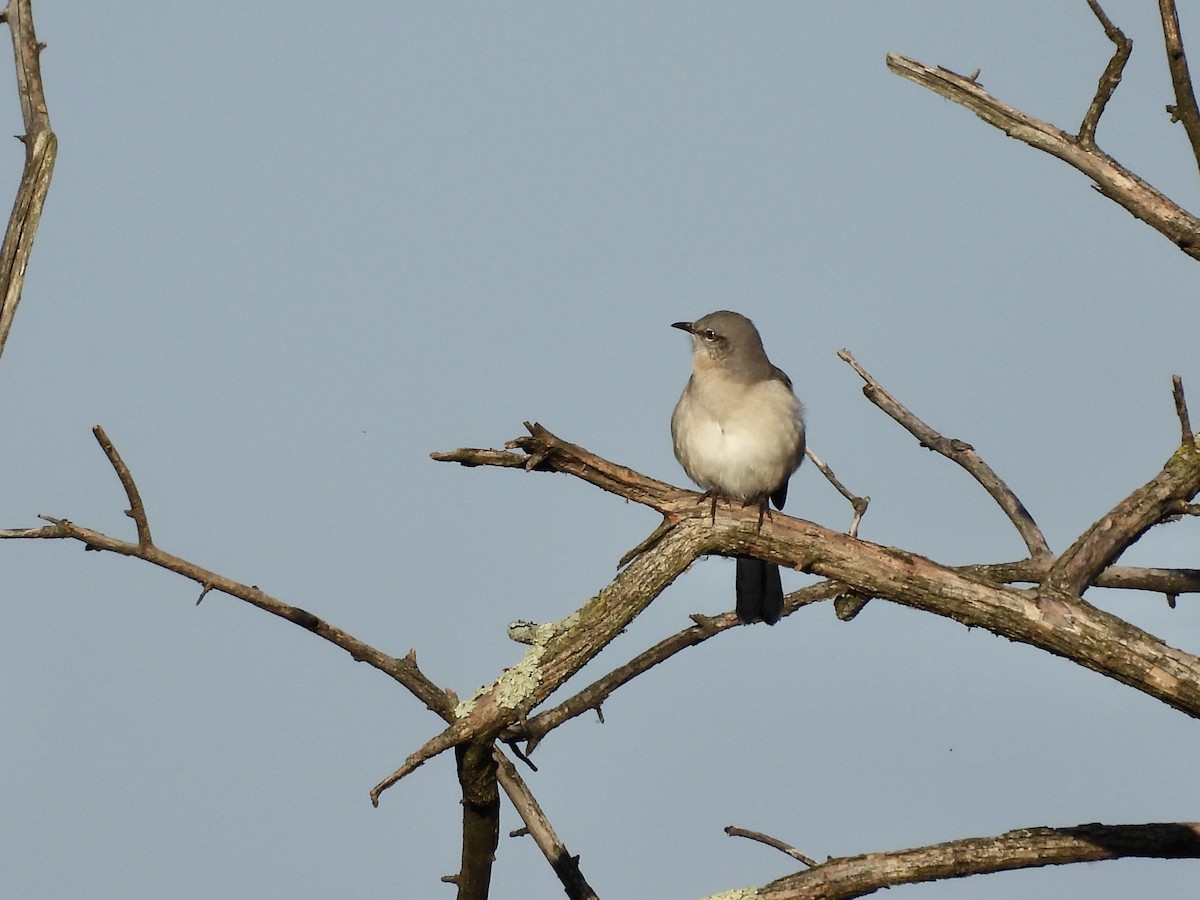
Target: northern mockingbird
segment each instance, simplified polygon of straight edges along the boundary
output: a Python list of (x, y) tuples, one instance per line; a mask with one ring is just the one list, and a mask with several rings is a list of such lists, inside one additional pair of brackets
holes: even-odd
[[(692, 338), (692, 374), (672, 415), (671, 428), (675, 454), (688, 476), (712, 498), (714, 514), (716, 498), (759, 504), (760, 518), (767, 509), (767, 497), (781, 510), (785, 502), (789, 478), (802, 461), (806, 445), (801, 406), (793, 392), (789, 377), (769, 361), (756, 328), (747, 317), (732, 311), (716, 311), (694, 322), (676, 322), (671, 326), (688, 332)], [(782, 616), (783, 594), (778, 565), (751, 558), (736, 557), (736, 613), (741, 623), (761, 620), (774, 625)]]

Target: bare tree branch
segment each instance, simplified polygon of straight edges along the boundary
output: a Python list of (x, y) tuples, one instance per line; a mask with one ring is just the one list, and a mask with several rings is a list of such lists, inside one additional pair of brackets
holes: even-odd
[(525, 829), (541, 850), (562, 883), (569, 900), (599, 900), (597, 896), (584, 877), (579, 866), (579, 858), (571, 855), (555, 832), (546, 816), (512, 763), (497, 749), (495, 753), (498, 766), (499, 783), (505, 790), (525, 825)]
[(969, 109), (986, 122), (1002, 130), (1009, 136), (1062, 160), (1091, 178), (1100, 192), (1168, 238), (1186, 254), (1200, 260), (1200, 220), (1096, 147), (1048, 123), (1026, 114), (988, 94), (974, 81), (943, 68), (931, 66), (897, 54), (887, 54), (887, 65), (891, 71)]
[(1066, 551), (1055, 561), (1042, 584), (1042, 593), (1057, 595), (1061, 598), (1076, 597), (1108, 566), (1151, 527), (1173, 516), (1200, 492), (1200, 453), (1193, 447), (1181, 446), (1155, 478), (1136, 490), (1095, 523)]
[[(501, 736), (504, 741), (523, 740), (527, 742), (525, 753), (531, 753), (548, 733), (567, 721), (593, 709), (597, 710), (618, 688), (683, 650), (693, 647), (737, 626), (736, 617), (730, 614), (714, 617), (692, 614), (696, 624), (666, 638), (555, 706), (510, 727)], [(1099, 575), (1094, 585), (1106, 588), (1157, 592), (1172, 596), (1185, 593), (1200, 593), (1200, 570), (1111, 566)], [(1030, 560), (954, 567), (956, 572), (998, 584), (1039, 583), (1045, 578), (1053, 559), (1038, 562)], [(847, 587), (836, 582), (824, 581), (788, 594), (785, 600), (785, 618), (803, 607), (844, 595)], [(838, 615), (846, 620), (854, 617), (867, 599), (857, 595), (861, 602), (851, 615)]]
[[(1112, 565), (1101, 572), (1092, 583), (1095, 587), (1173, 594), (1200, 593), (1200, 569), (1176, 569), (1139, 567)], [(1005, 563), (977, 564), (956, 567), (956, 571), (966, 575), (999, 584), (1039, 584), (1044, 581), (1054, 559), (1038, 562), (1024, 560)]]
[[(620, 687), (683, 650), (697, 645), (738, 625), (736, 615), (731, 613), (718, 617), (693, 616), (696, 624), (668, 637), (557, 705), (509, 728), (503, 735), (505, 740), (523, 740), (527, 742), (525, 752), (531, 753), (546, 734), (563, 723), (592, 709), (599, 710), (604, 701)], [(785, 598), (785, 617), (805, 606), (832, 598), (845, 590), (844, 586), (830, 582), (823, 582), (792, 593)]]
[[(655, 598), (700, 555), (711, 550), (712, 531), (694, 493), (678, 491), (602, 459), (554, 437), (536, 425), (530, 430), (542, 437), (533, 445), (534, 437), (523, 441), (543, 463), (588, 478), (598, 472), (629, 471), (634, 490), (669, 497), (671, 493), (693, 498), (691, 504), (681, 504), (674, 496), (662, 501), (667, 507), (691, 505), (690, 511), (665, 535), (653, 552), (640, 555), (607, 586), (566, 619), (541, 627), (545, 630), (521, 662), (507, 669), (496, 681), (459, 706), (459, 716), (451, 726), (408, 757), (401, 767), (378, 784), (370, 793), (375, 803), (383, 792), (435, 755), (467, 741), (495, 739), (504, 729), (523, 718), (614, 639)], [(614, 491), (620, 487), (616, 480), (606, 479)]]
[(1173, 375), (1173, 394), (1177, 416), (1180, 422), (1182, 435), (1181, 440), (1183, 446), (1194, 451), (1196, 446), (1195, 439), (1191, 424), (1182, 381), (1180, 375)]
[(891, 395), (868, 373), (861, 367), (848, 350), (838, 350), (838, 356), (852, 367), (866, 383), (862, 391), (867, 398), (911, 433), (923, 447), (937, 452), (961, 466), (977, 480), (997, 503), (1016, 528), (1026, 545), (1033, 559), (1045, 558), (1052, 555), (1044, 537), (1032, 516), (1015, 494), (983, 460), (969, 444), (955, 439), (947, 439), (926, 424)]
[[(861, 598), (884, 597), (1038, 646), (1114, 677), (1194, 715), (1200, 714), (1200, 661), (1081, 601), (1071, 611), (1069, 628), (1063, 628), (1060, 614), (1049, 620), (1032, 595), (976, 579), (923, 558), (870, 544), (780, 514), (763, 526), (755, 512), (731, 506), (711, 521), (693, 492), (682, 491), (600, 458), (527, 422), (528, 436), (512, 442), (526, 457), (507, 451), (460, 450), (433, 456), (470, 465), (494, 465), (571, 473), (620, 496), (655, 507), (667, 520), (654, 553), (642, 553), (616, 580), (564, 622), (552, 624), (519, 665), (510, 668), (491, 686), (455, 710), (451, 695), (429, 684), (411, 665), (405, 666), (301, 610), (166, 553), (152, 544), (121, 541), (57, 518), (49, 529), (0, 532), (0, 538), (73, 538), (93, 548), (134, 556), (195, 579), (205, 589), (226, 592), (312, 630), (397, 678), (449, 723), (448, 728), (406, 759), (405, 764), (370, 792), (376, 804), (382, 791), (440, 752), (469, 743), (487, 744), (520, 721), (606, 645), (699, 555), (747, 553), (818, 574), (836, 583), (829, 591)], [(681, 647), (708, 635), (687, 634), (649, 652), (543, 721), (549, 727), (598, 704), (616, 687)], [(924, 442), (946, 442), (885, 392), (855, 363), (873, 397)], [(1200, 478), (1199, 467), (1184, 460), (1140, 492), (1187, 500), (1179, 481)], [(132, 477), (117, 463), (113, 464), (130, 494)], [(965, 444), (943, 450), (950, 457), (963, 456)], [(969, 470), (991, 472), (981, 460), (970, 461)], [(1007, 489), (997, 480), (996, 494), (1005, 499)], [(1122, 651), (1109, 652), (1114, 640)]]
[(402, 684), (431, 710), (447, 720), (453, 720), (454, 697), (427, 679), (417, 666), (414, 651), (403, 658), (389, 656), (308, 612), (280, 601), (253, 585), (245, 585), (166, 552), (155, 545), (144, 546), (114, 538), (64, 519), (40, 516), (52, 525), (37, 529), (14, 529), (0, 531), (0, 539), (71, 539), (83, 543), (87, 549), (111, 552), (137, 558), (190, 579), (209, 591), (217, 591), (248, 603), (299, 626), (343, 649), (357, 661), (365, 662)]
[(1160, 17), (1162, 22), (1167, 60), (1176, 99), (1175, 105), (1167, 107), (1173, 121), (1182, 122), (1189, 139), (1196, 162), (1200, 165), (1200, 116), (1182, 40), (1175, 0), (1159, 0)]
[(455, 750), (458, 777), (462, 791), (462, 804), (463, 838), (460, 870), (454, 881), (458, 889), (457, 900), (487, 900), (491, 884), (492, 867), (498, 845), (500, 805), (497, 783), (497, 764), (494, 745), (488, 740), (459, 745)]
[(892, 886), (1044, 866), (1127, 858), (1185, 859), (1200, 858), (1200, 823), (1183, 822), (1109, 826), (1096, 823), (1066, 828), (1033, 828), (1017, 830), (992, 837), (963, 839), (913, 849), (836, 858), (758, 888), (755, 898), (768, 900), (850, 900)]
[(40, 71), (40, 53), (44, 46), (36, 40), (29, 0), (10, 0), (2, 15), (12, 33), (18, 90), (26, 133), (20, 138), (25, 145), (26, 159), (18, 191), (0, 252), (0, 353), (2, 353), (21, 297), (25, 274), (52, 175), (57, 152), (57, 138), (51, 129)]
[(807, 456), (830, 483), (852, 506), (854, 514), (846, 533), (852, 537), (856, 537), (862, 519), (870, 503), (870, 496), (858, 496), (849, 491), (836, 476), (830, 467), (813, 451), (811, 447), (807, 447), (805, 452)]
[(741, 837), (757, 841), (780, 851), (810, 867), (818, 865), (817, 861), (807, 856), (795, 848), (778, 839), (762, 833), (733, 826), (727, 826), (723, 832), (732, 837)]
[(1087, 0), (1089, 6), (1100, 22), (1108, 38), (1116, 45), (1116, 49), (1100, 78), (1096, 93), (1082, 121), (1078, 135), (1079, 141), (1088, 146), (1095, 146), (1095, 134), (1096, 128), (1106, 106), (1121, 81), (1124, 69), (1132, 51), (1132, 42), (1111, 21), (1101, 8), (1097, 0)]
[(130, 471), (113, 444), (101, 426), (97, 425), (93, 429), (93, 433), (114, 469), (126, 493), (130, 506), (126, 513), (136, 522), (139, 546), (144, 548), (153, 545), (152, 538), (145, 510), (138, 489)]
[[(679, 520), (657, 550), (674, 541), (665, 553), (643, 554), (635, 565), (670, 565), (670, 574), (660, 581), (664, 587), (687, 555), (744, 553), (831, 579), (866, 597), (882, 597), (1036, 646), (1119, 680), (1194, 716), (1200, 716), (1200, 658), (1177, 649), (1124, 621), (1077, 599), (1070, 606), (1056, 593), (1054, 609), (1046, 608), (1040, 595), (981, 581), (917, 555), (863, 541), (778, 513), (758, 528), (757, 511), (723, 506), (712, 523), (692, 492), (683, 492), (634, 473), (627, 489), (612, 475), (603, 478), (607, 490), (647, 504)], [(598, 471), (614, 472), (618, 468), (534, 425), (530, 436), (517, 443), (544, 466), (592, 480)], [(1186, 485), (1200, 480), (1200, 455), (1182, 456), (1177, 453), (1158, 477), (1138, 493), (1186, 495)], [(475, 463), (492, 457), (495, 451), (460, 450), (444, 456)], [(616, 581), (606, 591), (619, 589)]]
[[(478, 466), (518, 467), (528, 471), (557, 471), (573, 475), (607, 491), (655, 508), (661, 512), (695, 502), (690, 494), (645, 476), (631, 469), (590, 454), (578, 447), (549, 434), (539, 424), (524, 422), (529, 435), (507, 442), (505, 451), (465, 449), (429, 454), (434, 461), (456, 462), (469, 467)], [(512, 453), (521, 449), (522, 454)]]

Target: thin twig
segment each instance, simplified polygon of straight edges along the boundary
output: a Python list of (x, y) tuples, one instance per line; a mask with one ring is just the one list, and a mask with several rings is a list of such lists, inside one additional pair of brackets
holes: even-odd
[(57, 139), (50, 127), (40, 68), (40, 54), (44, 45), (39, 44), (35, 34), (29, 0), (11, 0), (4, 12), (13, 40), (18, 90), (25, 130), (21, 139), (25, 146), (25, 165), (0, 252), (0, 353), (2, 353), (21, 297), (25, 274), (52, 175), (57, 152)]
[(925, 447), (941, 454), (964, 468), (989, 493), (1016, 528), (1030, 553), (1031, 558), (1038, 559), (1049, 557), (1051, 552), (1043, 534), (1030, 513), (1015, 494), (983, 460), (970, 445), (958, 440), (945, 438), (906, 408), (861, 367), (848, 350), (841, 349), (837, 355), (851, 366), (865, 382), (863, 392), (867, 398), (912, 434)]
[(243, 584), (164, 551), (155, 545), (144, 545), (118, 539), (63, 519), (42, 515), (42, 519), (52, 524), (48, 527), (37, 529), (19, 529), (0, 531), (0, 539), (32, 538), (77, 540), (88, 549), (111, 552), (139, 559), (182, 576), (202, 586), (204, 593), (216, 591), (243, 601), (299, 626), (346, 651), (356, 661), (364, 662), (402, 684), (431, 710), (447, 721), (454, 721), (454, 701), (450, 695), (427, 678), (419, 669), (413, 651), (403, 658), (391, 657), (301, 608), (289, 605), (266, 593), (256, 586)]
[(529, 435), (506, 442), (506, 450), (463, 448), (451, 451), (429, 453), (432, 460), (443, 462), (455, 462), (468, 467), (483, 466), (497, 466), (507, 468), (520, 468), (526, 471), (557, 471), (573, 475), (604, 490), (664, 512), (681, 510), (695, 504), (695, 494), (647, 477), (629, 468), (591, 454), (582, 448), (559, 438), (537, 423), (524, 422)]
[(806, 455), (831, 484), (852, 506), (854, 513), (847, 534), (852, 537), (857, 537), (859, 526), (870, 502), (870, 496), (857, 496), (847, 489), (840, 481), (829, 466), (815, 454), (811, 447), (806, 447)]
[(1106, 106), (1121, 81), (1124, 68), (1131, 54), (1133, 43), (1110, 20), (1096, 0), (1087, 0), (1089, 6), (1101, 24), (1107, 37), (1116, 45), (1116, 49), (1100, 78), (1095, 95), (1084, 116), (1078, 134), (1079, 140), (1087, 146), (1095, 146), (1095, 130)]
[(130, 471), (122, 459), (119, 453), (101, 426), (97, 425), (93, 429), (93, 434), (112, 465), (125, 491), (130, 507), (126, 512), (136, 523), (138, 542), (141, 547), (151, 547), (153, 543), (145, 509), (135, 482)]
[(799, 851), (795, 848), (778, 839), (762, 833), (728, 825), (723, 832), (732, 837), (741, 837), (749, 839), (765, 844), (774, 848), (810, 867), (818, 865), (817, 861)]
[(378, 807), (382, 793), (428, 761), (441, 753), (464, 743), (473, 737), (470, 728), (458, 720), (452, 723), (442, 732), (428, 741), (415, 752), (409, 755), (400, 767), (372, 788), (369, 795), (373, 806)]
[(1167, 60), (1176, 99), (1175, 105), (1167, 107), (1172, 119), (1182, 123), (1188, 136), (1196, 162), (1200, 166), (1200, 111), (1193, 88), (1181, 34), (1175, 0), (1159, 0), (1160, 17), (1162, 22)]
[(1172, 375), (1174, 402), (1182, 433), (1182, 445), (1192, 451), (1196, 450), (1195, 435), (1192, 429), (1182, 381), (1179, 375)]

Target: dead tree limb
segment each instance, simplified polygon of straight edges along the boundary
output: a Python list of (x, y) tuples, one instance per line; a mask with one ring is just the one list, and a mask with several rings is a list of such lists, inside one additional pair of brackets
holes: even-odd
[(1172, 120), (1182, 123), (1190, 141), (1194, 157), (1200, 166), (1200, 108), (1198, 108), (1183, 44), (1175, 0), (1159, 0), (1160, 16), (1163, 28), (1166, 56), (1176, 100), (1175, 105), (1167, 107), (1167, 112), (1172, 116)]
[(1095, 146), (1095, 132), (1100, 119), (1108, 103), (1122, 79), (1125, 66), (1132, 52), (1133, 43), (1115, 26), (1104, 12), (1096, 0), (1086, 0), (1102, 26), (1106, 35), (1114, 44), (1116, 48), (1113, 55), (1101, 76), (1093, 99), (1080, 125), (1078, 136), (1080, 141), (1088, 146)]
[(1014, 525), (1034, 560), (1044, 559), (1052, 555), (1049, 547), (1036, 521), (1018, 497), (978, 454), (972, 446), (960, 440), (945, 438), (915, 415), (889, 393), (867, 372), (859, 364), (848, 350), (838, 350), (838, 357), (848, 363), (865, 382), (863, 389), (864, 396), (907, 430), (918, 440), (921, 446), (939, 453), (962, 467), (984, 488)]
[(758, 888), (754, 896), (760, 900), (849, 900), (892, 886), (1044, 866), (1127, 858), (1186, 859), (1200, 858), (1200, 823), (1183, 822), (1109, 826), (1096, 823), (1064, 828), (1031, 828), (1012, 831), (997, 836), (957, 840), (913, 849), (836, 858)]
[[(652, 506), (675, 524), (663, 540), (677, 539), (667, 556), (672, 559), (670, 581), (677, 573), (680, 553), (745, 553), (825, 577), (865, 596), (885, 598), (1033, 645), (1117, 679), (1192, 715), (1200, 717), (1200, 657), (1179, 650), (1121, 619), (1087, 604), (1055, 581), (1046, 595), (1056, 602), (1045, 604), (1037, 591), (1014, 590), (894, 548), (883, 547), (780, 514), (757, 530), (757, 516), (751, 511), (720, 507), (715, 522), (696, 531), (692, 525), (700, 510), (694, 493), (678, 491), (632, 472), (625, 487), (614, 473), (622, 469), (556, 437), (539, 425), (531, 425), (530, 436), (510, 443), (536, 462), (536, 469), (571, 473), (622, 496)], [(1169, 499), (1188, 500), (1200, 489), (1200, 454), (1180, 449), (1159, 474), (1101, 522), (1117, 521), (1119, 526), (1100, 528), (1103, 540), (1091, 536), (1071, 558), (1089, 561), (1072, 564), (1071, 575), (1095, 569), (1095, 547), (1102, 547), (1101, 556), (1136, 539), (1148, 521), (1161, 513)], [(508, 468), (522, 466), (512, 451), (462, 450), (434, 456), (471, 465), (497, 463)], [(1039, 567), (1030, 566), (1028, 575), (1037, 575)]]
[(268, 594), (256, 585), (248, 585), (226, 577), (161, 549), (150, 540), (150, 529), (133, 475), (101, 427), (94, 429), (98, 439), (126, 492), (131, 505), (140, 512), (131, 516), (137, 521), (139, 540), (135, 542), (125, 541), (79, 525), (67, 519), (41, 515), (49, 525), (40, 528), (0, 530), (0, 539), (66, 539), (81, 542), (87, 550), (110, 552), (139, 559), (192, 580), (202, 587), (201, 598), (214, 591), (239, 599), (301, 627), (343, 649), (356, 661), (364, 662), (402, 684), (431, 710), (447, 720), (453, 720), (455, 703), (453, 695), (434, 684), (419, 670), (413, 650), (403, 659), (382, 652), (301, 608), (286, 603)]
[[(886, 55), (887, 67), (893, 72), (968, 109), (1009, 136), (1064, 161), (1092, 179), (1097, 190), (1152, 227), (1194, 259), (1200, 259), (1200, 220), (1097, 147), (1094, 132), (1106, 105), (1118, 85), (1132, 47), (1122, 32), (1113, 25), (1095, 0), (1087, 1), (1117, 49), (1100, 79), (1095, 96), (1084, 116), (1078, 133), (1074, 134), (1027, 114), (991, 96), (972, 78), (894, 53)], [(1168, 59), (1177, 101), (1169, 110), (1174, 118), (1184, 124), (1200, 164), (1200, 122), (1172, 0), (1160, 0)]]
[(780, 851), (809, 867), (820, 865), (817, 861), (801, 852), (785, 842), (779, 839), (763, 833), (734, 826), (727, 826), (724, 830), (726, 834), (732, 837), (740, 837), (755, 841)]
[[(1200, 659), (1088, 604), (1079, 595), (1085, 586), (1100, 582), (1102, 570), (1151, 525), (1179, 512), (1200, 489), (1200, 453), (1182, 446), (1160, 474), (1125, 500), (1048, 568), (1039, 590), (1016, 590), (976, 570), (951, 568), (894, 548), (886, 548), (780, 514), (761, 526), (754, 511), (726, 505), (711, 523), (697, 495), (649, 478), (559, 439), (541, 426), (527, 424), (529, 435), (510, 442), (507, 450), (460, 450), (433, 457), (470, 466), (488, 465), (572, 474), (611, 492), (654, 508), (665, 517), (654, 546), (637, 555), (611, 584), (563, 621), (539, 627), (523, 660), (465, 702), (454, 706), (449, 693), (430, 685), (410, 667), (357, 641), (309, 613), (165, 553), (152, 543), (120, 541), (59, 518), (48, 529), (0, 532), (0, 538), (71, 538), (100, 549), (138, 557), (189, 577), (208, 590), (224, 591), (311, 630), (401, 680), (449, 725), (407, 758), (402, 766), (371, 790), (372, 800), (427, 760), (449, 749), (524, 736), (535, 744), (548, 729), (587, 708), (595, 708), (620, 684), (706, 634), (685, 635), (655, 649), (580, 693), (531, 732), (521, 733), (532, 712), (602, 649), (700, 555), (747, 553), (829, 579), (831, 593), (890, 599), (1045, 649), (1130, 685), (1192, 715), (1200, 717)], [(875, 400), (928, 446), (938, 447), (977, 474), (1004, 508), (1024, 510), (989, 467), (961, 442), (950, 442), (918, 420), (859, 367)], [(1011, 516), (1033, 548), (1040, 534), (1027, 513)], [(1047, 558), (1043, 552), (1021, 573), (1039, 577)], [(133, 477), (114, 461), (114, 465), (128, 493)], [(1175, 584), (1186, 584), (1187, 576), (1179, 572)]]
[[(604, 701), (623, 685), (684, 650), (704, 642), (738, 625), (736, 615), (731, 612), (717, 617), (693, 614), (694, 625), (668, 637), (555, 706), (509, 728), (502, 736), (506, 740), (526, 740), (525, 753), (531, 753), (546, 734), (565, 722), (590, 710), (599, 711)], [(844, 592), (845, 586), (826, 581), (794, 592), (785, 597), (785, 617), (808, 605), (830, 599)]]
[(559, 878), (569, 900), (598, 900), (598, 896), (585, 879), (579, 865), (579, 857), (571, 855), (565, 845), (558, 837), (542, 809), (525, 784), (515, 767), (500, 750), (495, 750), (499, 782), (506, 792), (524, 823), (522, 831), (532, 837)]
[(489, 741), (474, 741), (455, 747), (457, 772), (462, 792), (462, 831), (463, 835), (460, 872), (451, 879), (458, 887), (458, 900), (487, 900), (491, 884), (492, 867), (498, 845), (500, 826), (500, 805), (497, 781), (497, 763), (494, 745)]
[[(81, 542), (87, 550), (106, 551), (136, 558), (181, 575), (201, 585), (201, 598), (214, 591), (239, 599), (301, 627), (345, 650), (355, 660), (367, 663), (397, 681), (448, 723), (456, 722), (457, 697), (434, 684), (418, 668), (414, 650), (402, 658), (390, 656), (312, 614), (269, 595), (255, 585), (245, 585), (166, 552), (153, 543), (148, 518), (132, 472), (102, 427), (98, 426), (93, 431), (125, 491), (131, 508), (125, 512), (136, 522), (138, 542), (124, 541), (59, 518), (41, 516), (51, 524), (44, 527), (0, 530), (0, 539), (67, 539)], [(506, 762), (498, 764), (495, 745), (488, 739), (458, 745), (458, 774), (463, 796), (463, 841), (462, 868), (449, 879), (457, 885), (460, 900), (486, 897), (499, 833), (498, 780), (520, 812), (537, 809), (541, 821), (539, 835), (553, 834), (530, 791)], [(579, 892), (579, 885), (586, 885), (575, 859), (573, 871), (569, 860), (550, 859), (571, 897), (585, 900), (592, 895)]]
[(40, 67), (40, 55), (44, 46), (36, 40), (29, 0), (10, 0), (2, 15), (9, 26), (13, 42), (17, 81), (25, 132), (20, 138), (25, 146), (25, 164), (14, 205), (0, 250), (0, 353), (2, 353), (21, 297), (25, 274), (52, 175), (57, 152), (57, 139), (50, 126)]

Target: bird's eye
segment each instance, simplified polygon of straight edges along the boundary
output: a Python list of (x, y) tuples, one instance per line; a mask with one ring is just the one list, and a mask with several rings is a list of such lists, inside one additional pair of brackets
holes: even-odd
[(717, 338), (717, 333), (711, 329), (707, 329), (702, 333), (705, 340), (710, 341), (715, 341)]

